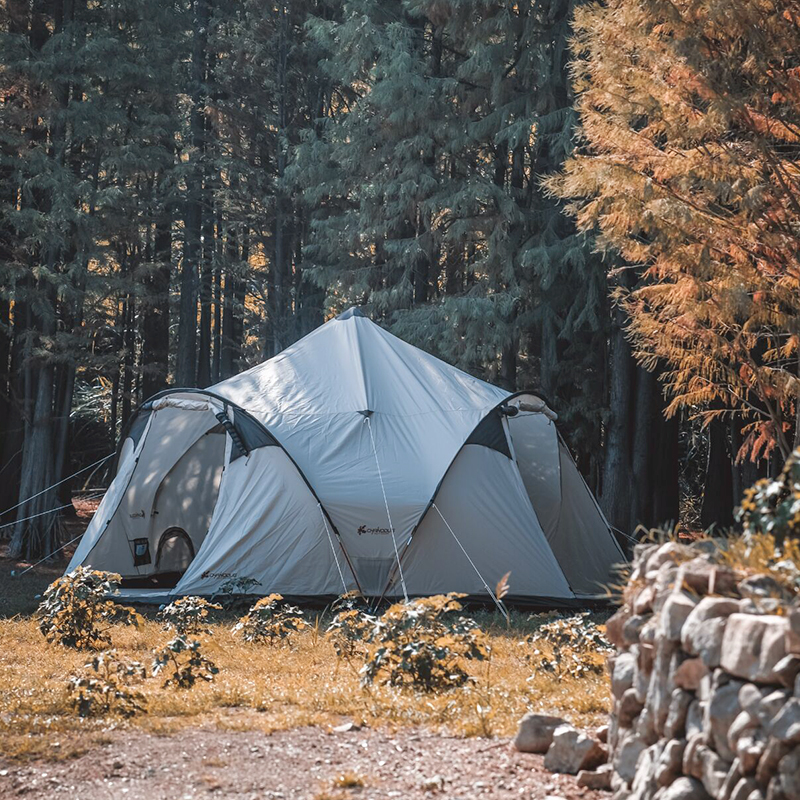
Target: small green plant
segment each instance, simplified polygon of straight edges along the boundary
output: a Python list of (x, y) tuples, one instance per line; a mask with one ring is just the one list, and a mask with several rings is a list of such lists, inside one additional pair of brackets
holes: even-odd
[(201, 652), (201, 642), (195, 639), (191, 640), (184, 635), (180, 634), (165, 645), (163, 649), (155, 654), (153, 669), (154, 676), (164, 672), (165, 678), (163, 683), (164, 687), (174, 686), (180, 688), (191, 688), (198, 680), (211, 681), (219, 671), (215, 664)]
[(177, 599), (162, 609), (158, 616), (167, 628), (173, 629), (177, 634), (198, 634), (203, 633), (210, 634), (211, 630), (208, 625), (210, 613), (215, 610), (223, 610), (221, 605), (212, 603), (200, 597), (189, 596)]
[(69, 703), (81, 717), (102, 716), (114, 714), (127, 718), (146, 711), (146, 697), (132, 686), (146, 678), (146, 671), (142, 664), (119, 657), (115, 651), (111, 650), (98, 653), (85, 665), (83, 673), (71, 676), (68, 682)]
[(338, 657), (347, 661), (366, 653), (367, 641), (376, 622), (376, 618), (368, 614), (363, 606), (364, 601), (360, 594), (351, 592), (341, 596), (333, 606), (336, 613), (326, 631), (326, 635), (332, 643)]
[(613, 649), (596, 624), (590, 620), (588, 611), (567, 617), (560, 617), (542, 625), (528, 640), (533, 643), (547, 642), (552, 652), (552, 656), (547, 656), (537, 648), (533, 653), (543, 656), (538, 667), (557, 676), (569, 675), (573, 677), (581, 677), (589, 673), (598, 673), (604, 670), (604, 660), (595, 657), (599, 654), (603, 655), (612, 653)]
[(55, 581), (45, 590), (42, 601), (36, 613), (40, 630), (47, 640), (78, 649), (97, 649), (112, 642), (108, 629), (115, 624), (140, 626), (143, 619), (134, 609), (120, 605), (107, 598), (118, 591), (121, 578), (118, 574), (97, 571), (80, 566)]
[(250, 603), (249, 598), (254, 592), (255, 587), (261, 585), (260, 581), (251, 577), (237, 577), (230, 578), (223, 582), (211, 598), (211, 602), (219, 602), (227, 612), (236, 612), (249, 607)]
[(485, 635), (472, 619), (454, 614), (463, 608), (457, 599), (464, 595), (452, 594), (437, 595), (391, 606), (374, 624), (369, 638), (371, 646), (366, 663), (361, 670), (362, 682), (366, 685), (380, 679), (383, 683), (395, 686), (407, 685), (425, 691), (435, 691), (461, 686), (471, 679), (463, 667), (463, 660), (484, 660), (490, 654)]
[(788, 458), (778, 479), (761, 479), (746, 491), (740, 507), (736, 512), (737, 520), (742, 523), (745, 538), (760, 534), (772, 536), (779, 543), (789, 539), (800, 540), (800, 448)]
[(300, 609), (289, 605), (279, 605), (284, 598), (279, 594), (271, 594), (260, 599), (251, 607), (249, 611), (233, 628), (233, 633), (240, 633), (245, 641), (255, 643), (267, 643), (272, 645), (279, 641), (288, 642), (293, 634), (308, 626)]

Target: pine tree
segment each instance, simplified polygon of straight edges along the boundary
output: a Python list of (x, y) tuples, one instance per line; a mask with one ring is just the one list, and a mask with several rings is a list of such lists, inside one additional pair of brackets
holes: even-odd
[(732, 413), (745, 419), (745, 440), (740, 451), (756, 457), (775, 447), (785, 457), (800, 440), (798, 360), (800, 288), (798, 281), (798, 177), (795, 155), (800, 110), (795, 57), (800, 36), (796, 8), (785, 1), (767, 6), (748, 0), (720, 3), (703, 0), (611, 0), (608, 4), (583, 7), (576, 13), (575, 84), (585, 144), (552, 187), (562, 196), (574, 199), (572, 207), (582, 230), (599, 230), (601, 247), (621, 253), (629, 264), (642, 265), (640, 280), (619, 292), (619, 302), (628, 314), (637, 357), (649, 369), (663, 369), (661, 376), (670, 399), (668, 415), (686, 407), (710, 420)]

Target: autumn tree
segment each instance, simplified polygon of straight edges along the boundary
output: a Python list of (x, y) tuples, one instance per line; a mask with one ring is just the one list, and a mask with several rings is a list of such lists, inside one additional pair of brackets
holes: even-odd
[(629, 319), (628, 329), (638, 361), (659, 373), (668, 397), (667, 415), (687, 408), (711, 420), (734, 414), (744, 422), (740, 455), (758, 456), (776, 448), (783, 458), (800, 442), (798, 356), (800, 322), (800, 172), (796, 166), (800, 131), (800, 7), (796, 2), (743, 0), (611, 0), (576, 9), (574, 82), (584, 144), (549, 187), (567, 199), (581, 229), (598, 233), (599, 248), (623, 256), (617, 299)]

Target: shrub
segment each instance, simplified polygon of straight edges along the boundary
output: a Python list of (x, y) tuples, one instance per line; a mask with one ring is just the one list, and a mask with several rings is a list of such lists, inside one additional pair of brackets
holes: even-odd
[[(582, 677), (585, 673), (601, 673), (604, 668), (604, 659), (597, 659), (597, 655), (610, 654), (613, 649), (600, 630), (589, 618), (588, 611), (571, 616), (558, 618), (542, 625), (528, 640), (533, 643), (544, 642), (550, 645), (552, 656), (542, 658), (539, 667), (558, 676), (569, 675), (573, 677)], [(537, 648), (534, 652), (538, 655), (543, 655), (541, 650)]]
[(146, 678), (146, 670), (140, 663), (119, 657), (114, 650), (97, 653), (86, 665), (82, 674), (72, 676), (68, 681), (69, 703), (83, 717), (117, 714), (127, 718), (146, 711), (146, 699), (140, 691), (134, 689), (131, 685)]
[(174, 630), (179, 634), (188, 634), (211, 633), (208, 623), (208, 618), (211, 611), (216, 610), (223, 610), (221, 605), (212, 603), (200, 597), (184, 597), (174, 601), (162, 609), (159, 613), (159, 618), (164, 622), (165, 626)]
[(111, 642), (108, 630), (113, 624), (140, 625), (143, 619), (134, 609), (119, 605), (107, 597), (117, 592), (121, 578), (118, 574), (97, 571), (81, 566), (53, 582), (45, 591), (37, 613), (40, 630), (47, 640), (78, 649), (96, 649)]
[(260, 599), (251, 607), (247, 615), (240, 619), (233, 629), (235, 633), (241, 632), (242, 638), (249, 642), (274, 644), (279, 641), (288, 641), (293, 634), (307, 626), (307, 622), (303, 619), (302, 611), (297, 607), (286, 605), (279, 605), (283, 598), (281, 594), (272, 594)]
[(201, 653), (201, 643), (197, 640), (189, 640), (184, 634), (180, 634), (166, 644), (164, 648), (155, 655), (153, 670), (153, 674), (165, 673), (164, 687), (174, 686), (180, 688), (191, 688), (199, 680), (212, 681), (219, 670), (213, 662)]
[(326, 631), (326, 635), (331, 641), (338, 657), (349, 660), (366, 652), (367, 646), (367, 641), (376, 622), (376, 618), (368, 614), (362, 606), (363, 598), (356, 593), (349, 593), (339, 598), (334, 607), (337, 612)]
[(226, 611), (230, 612), (248, 608), (250, 604), (248, 599), (255, 587), (261, 585), (260, 581), (251, 577), (238, 577), (234, 578), (230, 578), (221, 584), (217, 592), (212, 596), (211, 601), (218, 601)]
[(800, 539), (800, 448), (788, 458), (778, 479), (763, 479), (756, 482), (752, 487), (745, 491), (741, 505), (737, 512), (737, 519), (742, 523), (745, 538), (760, 534), (769, 535), (779, 542), (789, 539)]
[(488, 657), (489, 651), (485, 636), (474, 621), (462, 616), (453, 617), (454, 613), (463, 609), (457, 598), (465, 595), (451, 594), (439, 595), (393, 605), (374, 624), (369, 638), (372, 645), (366, 663), (360, 672), (365, 685), (379, 679), (384, 683), (396, 686), (409, 685), (427, 692), (461, 686), (470, 679), (462, 664), (463, 660), (482, 660)]

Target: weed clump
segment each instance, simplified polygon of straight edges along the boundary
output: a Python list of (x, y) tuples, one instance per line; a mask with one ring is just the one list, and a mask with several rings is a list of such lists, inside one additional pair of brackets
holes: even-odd
[(115, 624), (140, 626), (144, 619), (133, 609), (120, 605), (107, 598), (118, 591), (121, 579), (119, 574), (97, 571), (80, 566), (55, 581), (44, 591), (42, 601), (36, 613), (39, 620), (39, 629), (47, 640), (77, 649), (97, 649), (112, 642), (108, 630)]
[(253, 643), (267, 643), (272, 645), (278, 642), (288, 642), (292, 635), (309, 626), (301, 610), (294, 606), (280, 604), (283, 599), (281, 594), (271, 594), (257, 601), (250, 609), (248, 613), (233, 627), (233, 633), (240, 633), (245, 641)]
[(457, 599), (465, 595), (451, 593), (447, 595), (438, 595), (393, 605), (374, 623), (369, 636), (371, 647), (365, 664), (361, 671), (362, 683), (366, 685), (377, 681), (394, 686), (411, 686), (427, 692), (438, 691), (465, 685), (470, 679), (462, 664), (463, 660), (485, 660), (490, 653), (485, 635), (473, 620), (463, 616), (453, 616), (463, 608)]
[(538, 667), (559, 677), (566, 675), (578, 678), (590, 673), (601, 673), (604, 669), (603, 659), (598, 659), (597, 655), (607, 655), (612, 653), (613, 649), (597, 625), (589, 619), (589, 612), (583, 612), (572, 616), (558, 618), (542, 625), (528, 640), (533, 643), (547, 643), (552, 653), (549, 657), (537, 648), (534, 652), (542, 657)]
[(191, 688), (199, 680), (212, 681), (219, 670), (215, 664), (201, 652), (201, 644), (199, 640), (190, 640), (184, 635), (180, 634), (165, 645), (163, 649), (155, 654), (153, 674), (165, 673), (164, 687)]
[(222, 610), (222, 606), (208, 601), (200, 597), (187, 596), (178, 599), (163, 608), (159, 613), (159, 617), (166, 627), (172, 629), (179, 634), (211, 634), (209, 614), (215, 610)]
[(97, 653), (85, 666), (82, 674), (71, 676), (68, 682), (69, 705), (82, 717), (104, 716), (114, 714), (127, 718), (146, 711), (146, 698), (141, 692), (134, 688), (135, 684), (146, 678), (146, 671), (143, 665), (138, 662), (122, 658), (114, 650)]
[(376, 618), (368, 613), (362, 605), (363, 600), (358, 593), (349, 593), (344, 595), (334, 604), (335, 616), (326, 631), (326, 636), (331, 642), (338, 657), (347, 661), (351, 660), (357, 656), (364, 657), (367, 650), (367, 642), (376, 622)]

